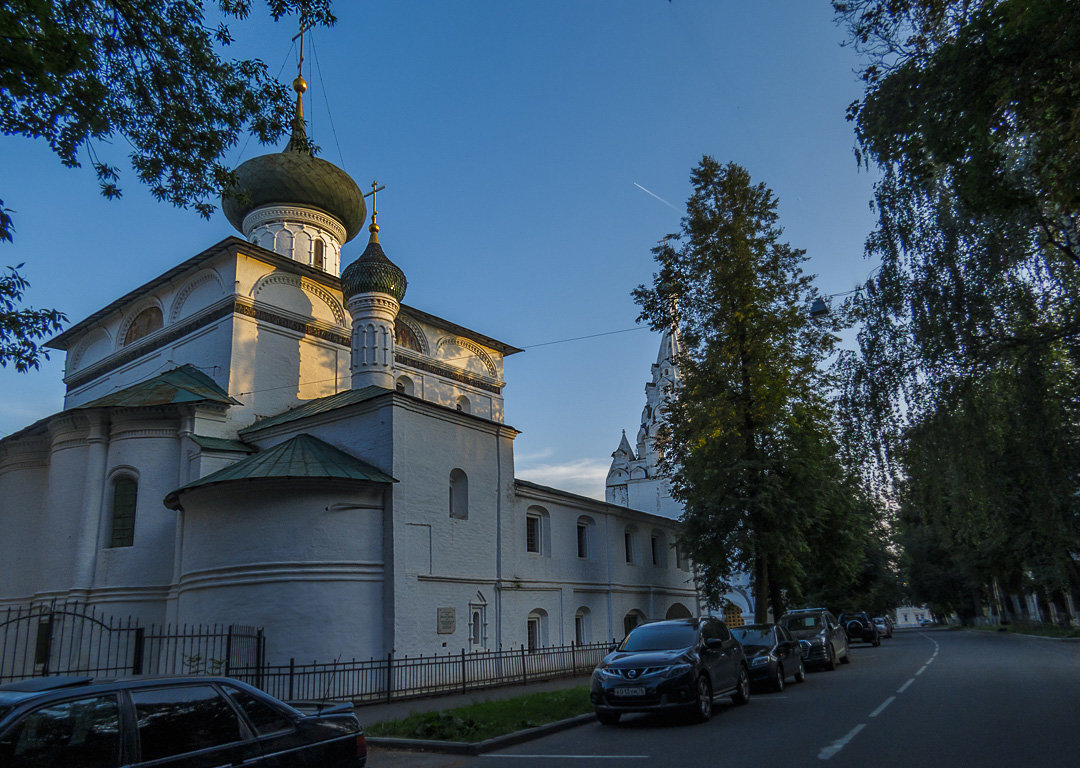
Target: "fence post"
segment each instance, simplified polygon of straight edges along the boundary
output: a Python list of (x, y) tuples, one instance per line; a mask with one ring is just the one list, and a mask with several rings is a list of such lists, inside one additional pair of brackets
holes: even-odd
[(257, 682), (256, 687), (262, 689), (264, 681), (265, 645), (265, 638), (263, 628), (258, 628), (256, 636), (256, 654)]
[(295, 663), (295, 658), (290, 656), (289, 667), (288, 694), (288, 700), (293, 700), (294, 696), (294, 685)]
[(390, 704), (393, 692), (392, 673), (393, 651), (389, 651), (387, 655), (386, 680), (386, 702)]
[(144, 660), (145, 630), (143, 627), (136, 627), (134, 631), (134, 640), (135, 646), (133, 655), (132, 674), (139, 675), (143, 673)]
[(577, 669), (576, 656), (576, 639), (575, 642), (571, 644), (571, 655), (572, 659), (571, 670), (576, 673)]
[(522, 667), (522, 684), (527, 686), (527, 671), (526, 662), (525, 647), (523, 643), (520, 650)]
[(462, 648), (461, 653), (461, 676), (462, 676), (461, 688), (463, 695), (466, 691), (466, 653), (464, 648)]
[(228, 678), (230, 675), (230, 667), (232, 646), (233, 630), (233, 625), (229, 625), (227, 631), (225, 657), (224, 674)]

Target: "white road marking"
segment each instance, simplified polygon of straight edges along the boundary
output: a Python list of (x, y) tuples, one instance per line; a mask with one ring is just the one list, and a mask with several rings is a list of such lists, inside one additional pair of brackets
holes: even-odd
[(574, 759), (650, 759), (651, 755), (577, 755), (555, 754), (546, 755), (542, 754), (514, 754), (508, 753), (496, 754), (486, 753), (478, 756), (482, 757), (508, 758), (523, 759), (551, 759), (555, 760)]
[(897, 691), (898, 694), (903, 692), (910, 686), (915, 682), (914, 678), (911, 678), (900, 687)]
[(886, 700), (868, 716), (871, 718), (873, 718), (877, 716), (890, 704), (895, 700), (896, 696), (891, 696)]
[(828, 760), (841, 750), (865, 727), (865, 723), (861, 723), (854, 727), (850, 732), (840, 739), (834, 742), (829, 746), (822, 749), (818, 756), (819, 760)]
[(915, 676), (919, 676), (920, 675), (926, 670), (927, 666), (925, 663), (915, 674)]

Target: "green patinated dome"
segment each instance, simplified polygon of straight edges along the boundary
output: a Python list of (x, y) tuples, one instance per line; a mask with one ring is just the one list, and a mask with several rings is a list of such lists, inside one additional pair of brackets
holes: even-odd
[(341, 275), (342, 292), (345, 300), (360, 293), (379, 292), (391, 295), (400, 303), (407, 289), (407, 281), (403, 271), (387, 258), (376, 236), (374, 235), (361, 256), (345, 268)]
[(235, 191), (245, 196), (242, 201), (230, 194), (223, 195), (222, 208), (229, 222), (241, 232), (243, 219), (254, 209), (268, 204), (301, 205), (318, 209), (341, 221), (346, 231), (346, 242), (360, 233), (367, 214), (363, 194), (355, 182), (346, 172), (329, 162), (313, 156), (308, 150), (295, 148), (291, 141), (283, 152), (258, 156), (245, 162), (236, 169), (237, 185)]

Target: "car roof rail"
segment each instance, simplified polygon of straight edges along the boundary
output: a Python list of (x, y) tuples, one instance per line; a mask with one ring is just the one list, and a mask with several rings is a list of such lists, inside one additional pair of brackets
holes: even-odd
[(0, 690), (4, 691), (33, 693), (85, 685), (93, 682), (94, 678), (87, 676), (56, 676), (32, 678), (2, 685)]

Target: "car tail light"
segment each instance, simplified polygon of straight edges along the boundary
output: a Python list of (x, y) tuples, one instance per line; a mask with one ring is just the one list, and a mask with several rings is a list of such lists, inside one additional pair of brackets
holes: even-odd
[(367, 757), (367, 752), (366, 738), (363, 733), (357, 734), (356, 741), (357, 757)]

